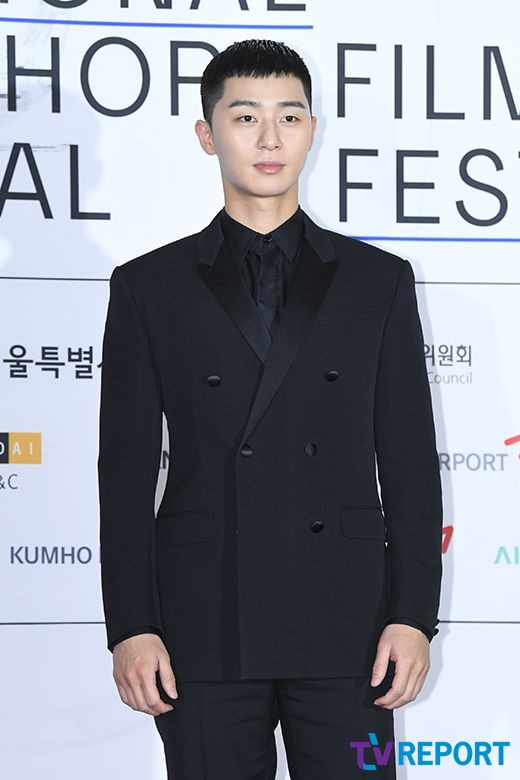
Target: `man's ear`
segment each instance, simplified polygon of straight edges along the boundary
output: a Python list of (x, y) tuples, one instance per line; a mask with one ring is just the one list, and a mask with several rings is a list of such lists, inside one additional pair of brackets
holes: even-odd
[(213, 137), (211, 128), (208, 121), (199, 119), (195, 123), (194, 129), (196, 134), (197, 135), (201, 146), (208, 155), (212, 155), (216, 154), (215, 148), (213, 142)]
[(313, 115), (311, 118), (312, 128), (311, 141), (309, 147), (309, 151), (312, 147), (315, 139), (315, 137), (317, 126), (317, 117)]

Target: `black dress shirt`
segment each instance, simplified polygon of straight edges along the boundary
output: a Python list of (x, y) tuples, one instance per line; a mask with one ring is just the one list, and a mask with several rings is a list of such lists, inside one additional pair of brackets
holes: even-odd
[(229, 215), (224, 207), (221, 212), (221, 225), (224, 238), (240, 268), (247, 286), (272, 336), (279, 320), (295, 270), (304, 234), (304, 222), (302, 209), (299, 205), (293, 215), (269, 233), (263, 235), (244, 225)]
[[(269, 233), (261, 234), (244, 225), (229, 215), (224, 207), (221, 212), (221, 225), (224, 238), (240, 268), (247, 286), (272, 336), (276, 327), (292, 281), (304, 238), (304, 221), (302, 209), (298, 204), (297, 210), (284, 222)], [(131, 636), (146, 633), (154, 633), (164, 638), (158, 627), (151, 625), (146, 625), (125, 633), (112, 642), (110, 650), (119, 642)], [(403, 616), (392, 616), (385, 623), (401, 623), (420, 629), (431, 640), (438, 630), (433, 633), (417, 621)]]

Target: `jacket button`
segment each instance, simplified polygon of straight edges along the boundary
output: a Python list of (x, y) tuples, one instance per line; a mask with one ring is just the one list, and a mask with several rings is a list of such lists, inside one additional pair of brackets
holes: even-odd
[(308, 442), (307, 444), (306, 442), (304, 449), (306, 454), (310, 456), (314, 456), (318, 449), (318, 448), (316, 444), (312, 442)]
[(218, 386), (221, 382), (221, 378), (220, 376), (216, 374), (212, 374), (207, 377), (207, 381), (209, 385), (214, 386)]
[(324, 375), (328, 382), (329, 381), (334, 381), (340, 376), (339, 371), (338, 371), (334, 369), (327, 371)]
[(240, 451), (243, 456), (249, 456), (253, 454), (253, 450), (251, 446), (248, 444), (246, 444), (241, 447)]
[(310, 530), (314, 533), (318, 533), (322, 531), (324, 527), (324, 523), (320, 520), (315, 520), (317, 521), (313, 521), (310, 525)]

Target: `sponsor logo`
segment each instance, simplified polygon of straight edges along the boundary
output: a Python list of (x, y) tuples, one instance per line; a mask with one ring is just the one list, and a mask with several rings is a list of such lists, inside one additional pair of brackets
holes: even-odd
[(446, 741), (421, 741), (416, 743), (407, 741), (388, 741), (381, 747), (375, 732), (369, 732), (367, 741), (350, 741), (350, 748), (356, 751), (356, 760), (359, 768), (366, 771), (375, 771), (381, 766), (385, 766), (389, 763), (393, 750), (398, 765), (408, 764), (412, 766), (437, 766), (448, 763), (461, 766), (472, 765), (504, 766), (505, 747), (510, 747), (510, 741), (478, 741), (473, 743), (466, 741), (461, 741), (454, 743)]
[(430, 384), (472, 384), (473, 380), (472, 372), (468, 368), (472, 366), (472, 344), (463, 345), (443, 344), (438, 345), (424, 343), (425, 362), (430, 364), (432, 368), (428, 373)]
[(447, 553), (453, 536), (454, 529), (454, 525), (447, 525), (442, 528), (442, 544), (441, 551), (443, 554)]
[(42, 436), (41, 432), (0, 432), (0, 463), (19, 464), (41, 464), (42, 460)]
[(101, 363), (94, 363), (94, 350), (93, 346), (81, 347), (50, 345), (28, 348), (22, 344), (14, 344), (9, 349), (9, 356), (1, 359), (8, 369), (8, 379), (25, 379), (32, 378), (40, 372), (52, 375), (54, 379), (72, 378), (77, 379), (91, 379), (95, 376), (94, 368), (99, 368)]
[[(514, 444), (520, 443), (520, 435), (516, 435), (505, 439), (504, 443), (506, 446), (510, 446)], [(519, 452), (518, 457), (520, 460), (520, 454)]]

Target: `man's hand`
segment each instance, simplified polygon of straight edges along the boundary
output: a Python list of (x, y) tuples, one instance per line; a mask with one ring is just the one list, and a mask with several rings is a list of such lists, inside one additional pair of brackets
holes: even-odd
[(391, 687), (385, 695), (375, 700), (374, 704), (387, 709), (397, 708), (414, 700), (422, 688), (430, 666), (428, 639), (421, 630), (404, 624), (389, 624), (383, 631), (379, 640), (376, 658), (373, 666), (371, 683), (372, 687), (380, 684), (386, 674), (389, 660), (395, 661), (395, 672)]
[(157, 634), (145, 633), (130, 637), (117, 643), (113, 650), (113, 675), (122, 701), (133, 709), (153, 715), (158, 715), (173, 710), (173, 706), (163, 701), (160, 697), (156, 682), (156, 673), (159, 669), (160, 680), (167, 694), (173, 698), (177, 698), (176, 681), (170, 662), (170, 657), (162, 640)]

